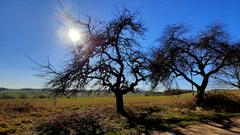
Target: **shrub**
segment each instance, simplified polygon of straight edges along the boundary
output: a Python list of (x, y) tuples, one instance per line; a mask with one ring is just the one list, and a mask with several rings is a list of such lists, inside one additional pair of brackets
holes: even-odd
[(223, 92), (224, 93), (219, 93), (215, 94), (209, 93), (205, 95), (205, 102), (203, 107), (205, 108), (203, 109), (212, 109), (216, 111), (217, 112), (232, 112), (232, 113), (236, 112), (240, 112), (240, 98), (237, 96), (229, 93)]
[(11, 95), (10, 95), (7, 93), (0, 93), (0, 99), (15, 99), (15, 97)]
[(95, 134), (96, 135), (103, 134), (103, 131), (96, 117), (88, 113), (75, 113), (71, 114), (60, 114), (53, 117), (38, 126), (37, 129), (39, 132), (39, 134), (49, 135), (56, 134), (64, 134), (79, 135), (77, 134), (84, 135), (91, 135)]
[(39, 95), (38, 98), (50, 98), (46, 95)]
[(170, 90), (165, 90), (163, 93), (163, 95), (178, 95), (187, 93), (191, 93), (191, 91), (189, 90), (173, 89), (168, 89)]
[(33, 98), (49, 98), (49, 95), (39, 94), (41, 95), (34, 95)]
[(22, 104), (0, 104), (0, 110), (4, 111), (2, 112), (11, 113), (24, 113), (32, 111), (37, 109), (39, 108), (34, 107), (34, 106), (27, 103), (22, 103), (24, 104), (20, 103)]
[(28, 98), (27, 94), (23, 93), (19, 95), (19, 98), (22, 99), (27, 99)]
[(28, 104), (25, 104), (21, 105), (17, 105), (12, 107), (12, 110), (15, 111), (20, 112), (18, 113), (29, 112), (31, 110), (33, 110), (33, 106)]
[(162, 92), (158, 92), (148, 91), (149, 92), (145, 92), (144, 95), (147, 96), (161, 96), (162, 94)]

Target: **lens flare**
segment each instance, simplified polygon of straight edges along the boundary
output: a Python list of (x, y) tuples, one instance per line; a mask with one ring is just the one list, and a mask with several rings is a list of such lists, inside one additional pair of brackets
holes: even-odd
[(79, 31), (75, 29), (69, 29), (68, 34), (70, 40), (74, 43), (79, 42), (81, 39), (81, 35)]

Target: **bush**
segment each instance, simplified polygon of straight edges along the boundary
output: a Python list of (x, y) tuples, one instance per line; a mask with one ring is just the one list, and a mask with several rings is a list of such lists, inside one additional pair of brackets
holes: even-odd
[(27, 94), (23, 93), (19, 95), (19, 99), (27, 99), (28, 98)]
[(39, 95), (38, 98), (50, 98), (46, 95)]
[(27, 112), (31, 112), (29, 111), (33, 110), (34, 107), (31, 105), (27, 104), (23, 104), (21, 105), (16, 105), (11, 107), (12, 110), (16, 112), (22, 113)]
[(144, 95), (147, 96), (161, 96), (162, 94), (162, 92), (157, 92), (147, 91), (149, 92), (145, 92)]
[(53, 117), (38, 126), (37, 129), (39, 132), (39, 134), (49, 135), (56, 134), (62, 134), (81, 135), (96, 135), (103, 134), (103, 131), (97, 119), (97, 118), (90, 114), (86, 113), (75, 113), (71, 114), (61, 114)]
[(15, 97), (11, 95), (10, 95), (7, 93), (0, 93), (0, 99), (15, 99)]
[(32, 111), (37, 109), (39, 109), (34, 107), (34, 106), (27, 103), (22, 103), (24, 104), (20, 103), (22, 104), (4, 104), (6, 105), (0, 104), (0, 110), (4, 111), (2, 112), (11, 113), (24, 113)]
[(216, 111), (217, 112), (229, 112), (233, 113), (236, 112), (240, 112), (240, 98), (238, 96), (228, 93), (224, 92), (222, 93), (214, 94), (210, 93), (206, 94), (205, 97), (204, 109), (212, 109)]
[(40, 99), (45, 98), (49, 98), (49, 95), (45, 95), (41, 94), (39, 95), (34, 95), (33, 98), (42, 98)]
[(165, 90), (163, 93), (163, 95), (179, 95), (187, 93), (191, 93), (193, 91), (188, 90), (176, 89), (172, 89), (168, 90)]

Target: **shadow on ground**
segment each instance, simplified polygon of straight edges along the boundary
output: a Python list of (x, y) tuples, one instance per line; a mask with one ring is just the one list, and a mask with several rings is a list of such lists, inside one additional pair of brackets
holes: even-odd
[(213, 135), (239, 135), (240, 133), (240, 118), (224, 118), (224, 119), (213, 121), (205, 123), (205, 122), (199, 125), (194, 125), (183, 128), (176, 128), (174, 131), (175, 134), (180, 135), (188, 135), (192, 134), (197, 135), (206, 135), (204, 134)]
[[(149, 111), (139, 115), (134, 114), (134, 112), (129, 111), (123, 114), (126, 118), (127, 117), (130, 128), (134, 128), (137, 126), (135, 125), (140, 125), (144, 127), (145, 129), (144, 133), (147, 135), (154, 134), (161, 134), (161, 132), (172, 134), (182, 135), (193, 134), (203, 134), (203, 135), (207, 133), (209, 134), (213, 133), (214, 134), (240, 134), (240, 119), (233, 119), (231, 118), (235, 116), (233, 115), (229, 115), (227, 116), (223, 115), (219, 115), (211, 116), (202, 114), (192, 113), (189, 112), (189, 117), (181, 118), (164, 119), (158, 118), (149, 117), (147, 116), (152, 116), (150, 115), (156, 111)], [(198, 124), (197, 125), (189, 128), (185, 128), (194, 123)]]

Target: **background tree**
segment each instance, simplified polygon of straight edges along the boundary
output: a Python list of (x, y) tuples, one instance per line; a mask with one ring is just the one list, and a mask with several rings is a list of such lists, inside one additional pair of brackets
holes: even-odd
[[(219, 71), (219, 73), (217, 73), (214, 77), (214, 78), (217, 82), (218, 85), (223, 87), (227, 87), (236, 88), (240, 89), (240, 64), (238, 63), (234, 63), (233, 65), (226, 67)], [(240, 53), (240, 50), (239, 51)]]
[(124, 113), (123, 100), (123, 95), (129, 92), (134, 91), (139, 82), (145, 80), (144, 71), (145, 59), (143, 54), (141, 53), (140, 46), (137, 40), (143, 36), (145, 29), (141, 21), (139, 21), (137, 14), (133, 13), (126, 9), (119, 12), (115, 18), (107, 22), (102, 22), (97, 25), (92, 25), (90, 18), (87, 23), (77, 20), (71, 19), (80, 25), (82, 29), (85, 29), (85, 41), (72, 49), (72, 59), (70, 60), (62, 71), (56, 71), (50, 63), (41, 66), (41, 68), (47, 77), (51, 76), (48, 84), (56, 94), (69, 94), (69, 92), (75, 92), (78, 90), (84, 90), (89, 86), (100, 89), (109, 90), (115, 94), (117, 111), (121, 113)]
[[(152, 82), (156, 84), (160, 81), (165, 82), (171, 82), (178, 77), (181, 77), (191, 84), (195, 86), (197, 90), (197, 105), (201, 105), (204, 101), (204, 93), (209, 81), (210, 77), (218, 72), (225, 67), (229, 66), (236, 62), (234, 58), (236, 58), (237, 50), (234, 49), (236, 45), (231, 43), (228, 38), (228, 34), (223, 30), (222, 26), (218, 24), (214, 24), (209, 26), (205, 31), (199, 33), (195, 36), (190, 36), (192, 35), (184, 25), (178, 25), (168, 26), (165, 31), (160, 41), (160, 46), (154, 51), (150, 66), (149, 67), (152, 73), (151, 78)], [(201, 77), (200, 82), (191, 79), (191, 75)]]

